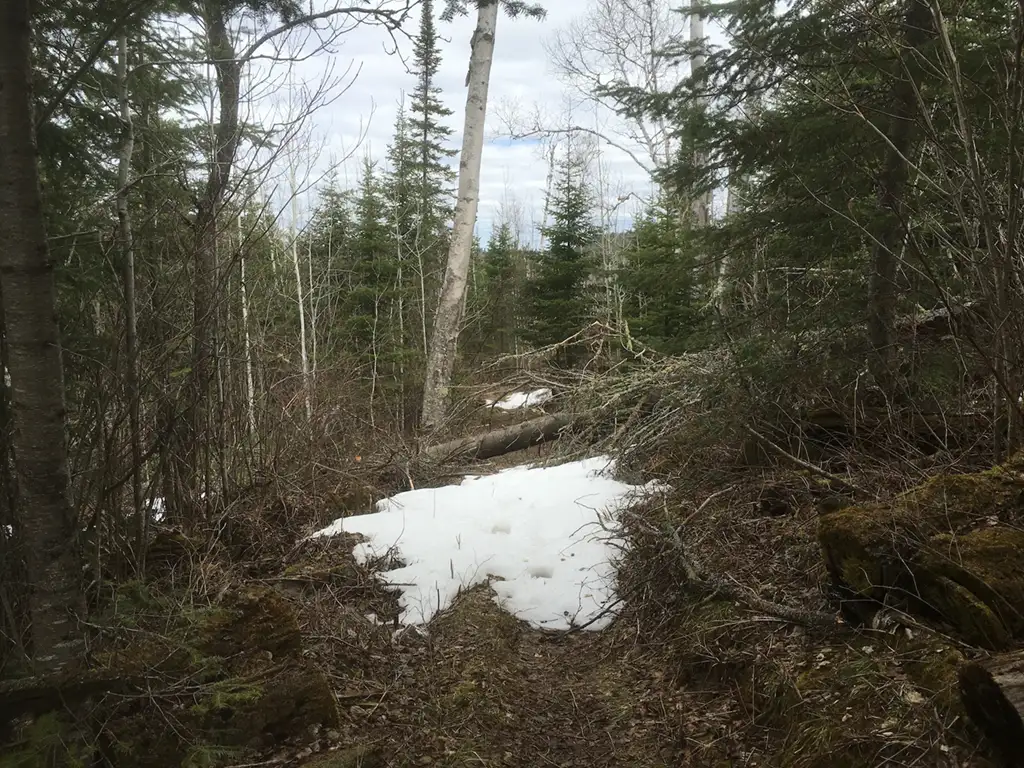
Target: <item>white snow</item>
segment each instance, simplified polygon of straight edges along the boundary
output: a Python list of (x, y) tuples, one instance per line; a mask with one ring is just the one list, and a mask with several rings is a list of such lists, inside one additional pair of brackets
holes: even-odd
[[(613, 462), (606, 456), (549, 467), (516, 467), (492, 475), (466, 477), (461, 484), (406, 492), (378, 502), (376, 513), (339, 519), (310, 537), (333, 536), (343, 532), (363, 534), (367, 540), (353, 551), (359, 563), (394, 550), (405, 565), (380, 574), (380, 579), (399, 588), (402, 624), (423, 624), (449, 605), (460, 591), (491, 578), (497, 601), (505, 610), (537, 627), (564, 629), (591, 621), (611, 605), (615, 597), (614, 570), (611, 560), (621, 544), (601, 524), (626, 505), (637, 488), (611, 478)], [(587, 628), (600, 629), (610, 623), (610, 610)]]
[(503, 410), (516, 410), (540, 405), (552, 399), (553, 395), (551, 388), (541, 388), (527, 392), (514, 392), (509, 394), (497, 401), (490, 399), (485, 400), (487, 405)]
[(155, 497), (149, 506), (149, 510), (151, 514), (151, 519), (156, 522), (161, 522), (164, 518), (166, 510), (166, 505), (165, 500), (161, 497)]

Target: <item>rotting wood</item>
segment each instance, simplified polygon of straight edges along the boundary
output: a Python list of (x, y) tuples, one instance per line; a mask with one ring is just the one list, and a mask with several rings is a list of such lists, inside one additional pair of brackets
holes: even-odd
[(1013, 768), (1024, 768), (1024, 650), (964, 664), (959, 670), (958, 677), (961, 698), (968, 715), (971, 719), (1000, 752), (1007, 765)]
[(0, 681), (0, 730), (13, 718), (27, 714), (36, 715), (80, 702), (93, 696), (99, 696), (114, 692), (123, 693), (141, 690), (142, 681), (134, 677), (113, 675), (106, 671), (80, 672), (77, 676), (62, 674), (39, 677), (27, 677)]
[(484, 460), (527, 448), (556, 439), (560, 436), (562, 430), (573, 422), (573, 418), (567, 413), (558, 413), (537, 418), (515, 425), (450, 441), (425, 448), (417, 458), (421, 461), (436, 463), (455, 460)]

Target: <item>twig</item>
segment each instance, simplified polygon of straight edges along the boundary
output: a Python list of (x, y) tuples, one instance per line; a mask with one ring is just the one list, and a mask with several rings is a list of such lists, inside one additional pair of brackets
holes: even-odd
[(745, 431), (755, 438), (777, 455), (804, 469), (827, 479), (832, 482), (842, 486), (853, 492), (866, 496), (866, 492), (858, 486), (844, 478), (829, 472), (819, 466), (803, 460), (787, 451), (753, 428), (748, 425), (744, 427)]

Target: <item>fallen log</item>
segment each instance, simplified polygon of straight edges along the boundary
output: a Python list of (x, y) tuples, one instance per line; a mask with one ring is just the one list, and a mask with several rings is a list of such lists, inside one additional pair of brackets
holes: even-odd
[(560, 436), (561, 430), (568, 426), (573, 420), (567, 413), (560, 413), (536, 418), (519, 424), (446, 442), (423, 449), (417, 459), (431, 463), (439, 463), (455, 460), (483, 460), (496, 457), (556, 439)]
[(143, 681), (135, 677), (114, 675), (106, 670), (81, 672), (77, 675), (59, 674), (48, 677), (28, 677), (0, 681), (0, 733), (16, 717), (28, 714), (34, 716), (57, 709), (74, 705), (94, 696), (100, 696), (110, 693), (126, 693), (141, 690)]
[(968, 716), (1000, 752), (1007, 765), (1016, 768), (1024, 767), (1024, 652), (1019, 651), (984, 660), (966, 663), (959, 670), (958, 679), (961, 698)]

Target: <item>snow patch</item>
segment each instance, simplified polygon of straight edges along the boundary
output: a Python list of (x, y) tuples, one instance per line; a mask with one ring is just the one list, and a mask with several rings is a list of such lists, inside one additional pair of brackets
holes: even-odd
[(551, 388), (542, 388), (527, 392), (514, 392), (509, 394), (497, 401), (490, 399), (485, 400), (486, 405), (507, 411), (538, 406), (552, 399), (553, 395)]
[(154, 522), (160, 522), (164, 519), (166, 511), (166, 505), (165, 500), (161, 497), (155, 497), (150, 504), (149, 507), (151, 518)]
[(623, 544), (604, 529), (602, 521), (627, 505), (638, 488), (611, 478), (613, 460), (604, 456), (550, 467), (516, 467), (490, 475), (466, 477), (460, 484), (405, 492), (377, 503), (375, 513), (338, 519), (309, 538), (339, 535), (343, 532), (362, 534), (367, 540), (353, 549), (359, 563), (396, 551), (404, 566), (380, 574), (381, 580), (400, 589), (401, 624), (425, 624), (439, 611), (448, 607), (460, 591), (493, 578), (492, 584), (499, 606), (536, 627), (566, 629), (596, 619), (589, 629), (602, 629), (612, 618), (606, 610), (615, 599), (613, 556)]

